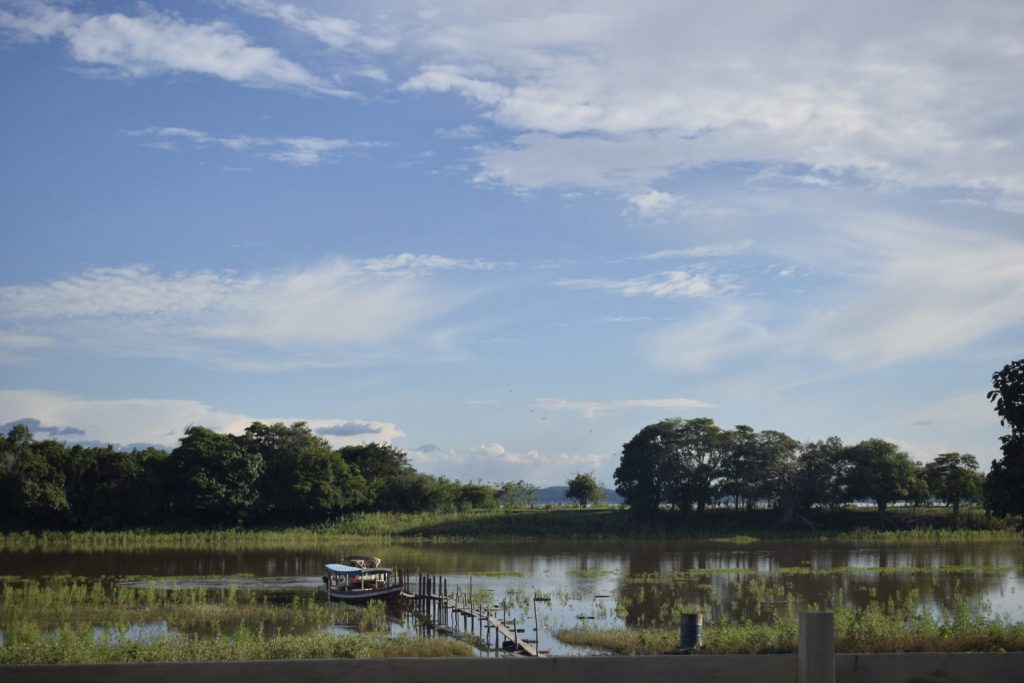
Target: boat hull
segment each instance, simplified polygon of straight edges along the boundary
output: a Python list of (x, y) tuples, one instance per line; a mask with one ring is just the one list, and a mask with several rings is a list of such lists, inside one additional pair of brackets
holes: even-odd
[(377, 600), (389, 602), (399, 598), (402, 591), (402, 586), (397, 585), (381, 588), (354, 589), (348, 590), (337, 590), (327, 589), (328, 602), (341, 602), (357, 604), (367, 602), (371, 600)]

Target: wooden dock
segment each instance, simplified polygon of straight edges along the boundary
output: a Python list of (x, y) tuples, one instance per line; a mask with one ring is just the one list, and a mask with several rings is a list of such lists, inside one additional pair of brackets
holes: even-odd
[(509, 619), (507, 605), (480, 604), (470, 592), (465, 594), (457, 588), (453, 594), (447, 590), (447, 581), (444, 577), (418, 575), (413, 586), (412, 577), (405, 577), (403, 595), (411, 612), (417, 617), (421, 625), (440, 634), (457, 637), (471, 636), (478, 646), (484, 649), (531, 657), (538, 657), (547, 654), (537, 648), (538, 630), (535, 609), (534, 638), (529, 640), (520, 636), (526, 629), (515, 619)]

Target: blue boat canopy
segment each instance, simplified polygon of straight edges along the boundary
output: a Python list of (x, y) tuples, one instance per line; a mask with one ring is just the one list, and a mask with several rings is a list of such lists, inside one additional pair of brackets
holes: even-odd
[(390, 572), (390, 569), (380, 567), (372, 568), (363, 568), (340, 564), (325, 564), (325, 570), (329, 573), (343, 575), (358, 575), (366, 573), (371, 573)]

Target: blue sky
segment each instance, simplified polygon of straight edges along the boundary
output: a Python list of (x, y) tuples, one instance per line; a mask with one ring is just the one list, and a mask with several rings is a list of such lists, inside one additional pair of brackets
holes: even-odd
[(887, 437), (923, 461), (950, 450), (973, 452), (985, 463), (998, 455), (999, 422), (984, 397), (992, 371), (1024, 355), (1024, 125), (1024, 8), (1018, 3), (752, 3), (298, 2), (235, 0), (163, 3), (0, 1), (0, 226), (0, 423), (34, 418), (38, 436), (173, 446), (189, 423), (237, 432), (253, 420), (305, 420), (336, 445), (385, 439), (408, 451), (418, 469), (463, 480), (524, 478), (548, 485), (585, 470), (610, 483), (621, 445), (646, 424), (666, 416), (712, 416), (719, 424), (783, 430), (800, 439)]

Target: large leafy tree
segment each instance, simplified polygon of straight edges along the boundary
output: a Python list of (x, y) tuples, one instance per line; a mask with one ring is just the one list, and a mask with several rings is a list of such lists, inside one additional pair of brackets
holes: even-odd
[(109, 529), (148, 525), (159, 521), (164, 499), (164, 486), (161, 471), (168, 454), (155, 448), (125, 452), (110, 447), (86, 447), (75, 445), (67, 448), (63, 459), (67, 492), (71, 508), (70, 521), (76, 527)]
[(732, 441), (722, 464), (724, 477), (722, 492), (745, 500), (747, 509), (751, 509), (759, 501), (766, 501), (772, 504), (780, 504), (784, 495), (789, 501), (799, 442), (781, 432), (770, 430), (756, 432), (749, 427), (740, 424), (728, 435)]
[[(400, 500), (401, 494), (400, 490), (391, 491), (392, 487), (410, 491), (407, 476), (415, 472), (405, 452), (386, 443), (370, 443), (348, 446), (340, 449), (339, 453), (355, 474), (365, 481), (366, 492), (361, 505), (370, 510), (387, 510), (394, 501)], [(404, 502), (400, 504), (404, 510), (407, 507)]]
[(724, 464), (732, 447), (730, 435), (717, 426), (711, 418), (695, 418), (690, 420), (668, 419), (645, 427), (624, 446), (620, 464), (614, 474), (616, 489), (633, 511), (642, 515), (653, 513), (663, 502), (684, 513), (694, 506), (700, 511), (719, 494), (719, 488), (725, 473)]
[(798, 459), (797, 481), (796, 486), (799, 497), (798, 507), (805, 509), (820, 505), (835, 510), (849, 500), (846, 489), (846, 474), (851, 462), (844, 457), (846, 448), (839, 436), (831, 436), (824, 440), (803, 444)]
[(845, 456), (851, 465), (846, 475), (847, 494), (853, 499), (871, 499), (875, 501), (880, 514), (884, 515), (890, 502), (908, 499), (915, 474), (915, 464), (906, 453), (901, 451), (895, 444), (879, 439), (869, 439), (847, 449)]
[(613, 474), (616, 490), (633, 513), (643, 516), (653, 514), (663, 502), (668, 502), (669, 489), (678, 476), (678, 455), (676, 447), (676, 432), (683, 421), (676, 419), (667, 419), (645, 427), (623, 446), (620, 463)]
[(70, 506), (66, 492), (64, 474), (58, 466), (63, 445), (55, 441), (35, 442), (28, 427), (18, 423), (12, 427), (5, 438), (0, 438), (0, 512), (7, 523), (14, 522), (20, 526), (60, 527), (65, 524)]
[(305, 523), (324, 520), (340, 514), (342, 510), (362, 502), (364, 487), (360, 478), (356, 476), (342, 454), (334, 452), (325, 439), (313, 433), (306, 423), (297, 422), (289, 426), (282, 423), (268, 425), (255, 421), (238, 440), (239, 445), (248, 453), (264, 461), (264, 471), (259, 481), (260, 504), (259, 515), (267, 521)]
[(995, 402), (995, 408), (1001, 419), (1001, 424), (1010, 429), (1010, 433), (1001, 437), (1003, 457), (993, 462), (984, 486), (987, 506), (997, 516), (1024, 515), (1024, 358), (1009, 364), (992, 376), (993, 390), (988, 393), (989, 400)]
[(980, 496), (984, 480), (983, 476), (979, 473), (979, 464), (974, 455), (951, 452), (939, 454), (932, 462), (925, 464), (925, 476), (930, 494), (953, 508), (954, 517), (958, 517), (961, 502), (975, 500)]
[(192, 426), (187, 429), (181, 443), (167, 459), (173, 516), (204, 525), (238, 525), (251, 518), (259, 502), (259, 481), (264, 469), (264, 460), (260, 453), (245, 450), (230, 434), (221, 434), (200, 426)]
[(723, 466), (733, 446), (729, 433), (717, 426), (711, 418), (695, 418), (681, 422), (675, 432), (675, 455), (677, 474), (669, 487), (669, 500), (680, 510), (687, 511), (691, 504), (695, 504), (698, 512), (703, 512), (707, 504), (718, 495), (718, 486), (724, 475)]
[(536, 504), (538, 497), (538, 487), (523, 480), (502, 482), (498, 487), (497, 497), (500, 504), (506, 508), (526, 508)]
[(576, 502), (576, 503), (585, 508), (590, 503), (597, 503), (601, 501), (603, 496), (602, 490), (592, 474), (586, 473), (578, 473), (566, 482), (567, 486), (565, 497)]

